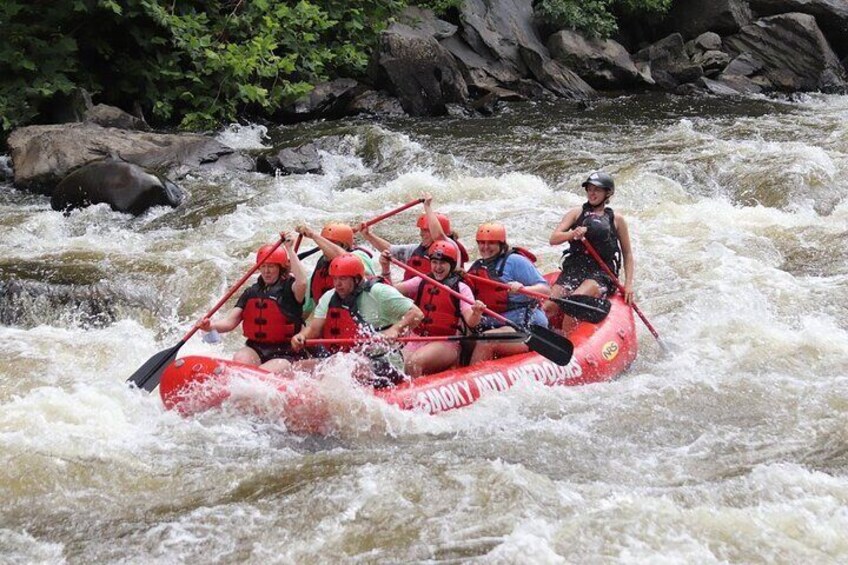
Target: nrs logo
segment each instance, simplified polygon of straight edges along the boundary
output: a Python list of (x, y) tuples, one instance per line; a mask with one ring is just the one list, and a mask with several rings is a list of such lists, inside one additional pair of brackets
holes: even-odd
[(602, 354), (603, 358), (607, 361), (611, 361), (618, 355), (620, 348), (617, 342), (613, 341), (605, 343), (602, 349)]

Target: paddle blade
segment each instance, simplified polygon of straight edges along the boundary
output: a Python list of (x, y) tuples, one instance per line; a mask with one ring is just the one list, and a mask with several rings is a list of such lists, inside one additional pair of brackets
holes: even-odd
[(152, 392), (158, 385), (163, 371), (175, 358), (179, 350), (185, 342), (185, 339), (175, 346), (169, 349), (161, 351), (154, 355), (135, 372), (126, 382), (134, 384), (137, 388)]
[(563, 313), (576, 319), (593, 323), (598, 323), (606, 318), (610, 311), (611, 305), (609, 300), (583, 295), (570, 295), (569, 297), (563, 298), (551, 299), (559, 306)]
[(568, 364), (572, 358), (574, 346), (570, 340), (545, 327), (535, 324), (531, 324), (530, 329), (530, 336), (526, 343), (530, 349), (536, 352), (557, 364), (557, 365), (564, 366)]

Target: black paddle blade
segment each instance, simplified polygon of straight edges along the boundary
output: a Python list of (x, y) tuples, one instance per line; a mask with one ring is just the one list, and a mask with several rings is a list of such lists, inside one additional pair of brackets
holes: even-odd
[(566, 298), (561, 298), (551, 299), (559, 306), (563, 313), (576, 319), (593, 323), (598, 323), (606, 318), (610, 311), (611, 305), (609, 300), (583, 295), (571, 295)]
[(126, 382), (134, 384), (138, 388), (151, 392), (157, 387), (160, 381), (161, 375), (167, 365), (169, 365), (175, 358), (180, 348), (184, 345), (185, 341), (182, 341), (175, 346), (169, 349), (161, 351), (154, 355), (135, 372)]
[(529, 337), (526, 343), (530, 349), (536, 352), (557, 364), (557, 365), (564, 366), (568, 364), (572, 358), (574, 347), (571, 341), (551, 330), (542, 326), (535, 324), (531, 324)]

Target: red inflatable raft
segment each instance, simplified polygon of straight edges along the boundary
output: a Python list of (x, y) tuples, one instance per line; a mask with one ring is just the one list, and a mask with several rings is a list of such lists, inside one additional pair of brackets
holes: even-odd
[[(627, 369), (637, 355), (637, 343), (632, 309), (617, 296), (611, 299), (612, 306), (609, 315), (599, 324), (581, 323), (570, 337), (574, 345), (574, 354), (567, 366), (559, 366), (534, 352), (512, 356), (422, 377), (394, 387), (369, 390), (374, 396), (403, 409), (412, 409), (434, 414), (470, 405), (486, 394), (505, 391), (521, 381), (532, 379), (550, 386), (571, 386), (611, 380)], [(311, 378), (285, 378), (255, 367), (227, 360), (196, 356), (189, 356), (175, 360), (163, 373), (159, 388), (164, 405), (185, 415), (201, 412), (219, 406), (230, 397), (234, 383), (254, 382), (269, 385), (276, 393), (274, 410), (292, 432), (323, 433), (329, 414), (319, 381)]]

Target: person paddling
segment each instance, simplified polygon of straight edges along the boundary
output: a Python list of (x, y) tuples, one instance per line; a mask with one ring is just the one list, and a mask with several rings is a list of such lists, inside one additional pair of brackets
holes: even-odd
[(346, 253), (353, 253), (362, 261), (365, 272), (368, 276), (373, 276), (375, 272), (371, 262), (371, 253), (364, 249), (354, 247), (354, 233), (352, 228), (345, 223), (333, 222), (325, 225), (319, 234), (306, 225), (298, 225), (295, 229), (298, 233), (313, 240), (322, 252), (309, 281), (309, 290), (304, 308), (304, 316), (310, 315), (323, 294), (333, 288), (333, 278), (328, 270), (333, 259)]
[[(468, 270), (469, 274), (508, 284), (509, 290), (472, 280), (467, 281), (476, 298), (487, 305), (490, 309), (524, 328), (532, 324), (548, 327), (548, 320), (533, 298), (517, 293), (521, 289), (547, 295), (550, 291), (548, 283), (534, 265), (535, 256), (524, 248), (512, 247), (507, 243), (506, 227), (499, 223), (492, 222), (482, 224), (477, 231), (476, 238), (480, 257)], [(482, 361), (529, 351), (528, 347), (522, 343), (496, 342), (477, 342), (471, 357), (472, 364)], [(481, 327), (491, 328), (483, 333), (504, 333), (517, 330), (485, 315)]]
[[(622, 266), (625, 274), (624, 297), (628, 304), (633, 300), (634, 262), (627, 222), (623, 216), (616, 213), (607, 205), (615, 192), (615, 185), (612, 176), (602, 171), (592, 173), (582, 184), (587, 194), (587, 203), (568, 210), (550, 236), (550, 245), (569, 243), (562, 255), (561, 272), (551, 292), (551, 297), (558, 298), (570, 295), (585, 295), (599, 298), (615, 291), (616, 285), (597, 262), (587, 251), (583, 243), (584, 237), (598, 253), (608, 267), (617, 277)], [(578, 321), (571, 316), (563, 315), (562, 331), (567, 335), (577, 326)], [(559, 312), (557, 305), (551, 301), (546, 301), (544, 307), (547, 314), (552, 317)]]
[[(346, 339), (365, 338), (376, 335), (388, 341), (406, 334), (417, 326), (425, 316), (413, 302), (394, 288), (375, 279), (365, 280), (366, 271), (360, 257), (351, 253), (345, 253), (332, 260), (329, 267), (329, 273), (333, 281), (333, 288), (322, 295), (308, 324), (292, 337), (291, 344), (296, 351), (303, 350), (307, 340), (319, 337)], [(383, 386), (403, 380), (403, 361), (401, 355), (393, 349), (371, 348), (372, 354), (360, 354), (354, 374), (358, 380), (377, 386)], [(310, 370), (315, 367), (317, 360), (312, 359), (297, 363), (296, 368), (302, 370)], [(353, 346), (337, 346), (333, 351), (350, 351)]]
[[(423, 320), (415, 329), (414, 334), (421, 336), (447, 336), (461, 334), (463, 330), (475, 328), (480, 322), (485, 304), (478, 300), (472, 305), (460, 301), (445, 291), (417, 276), (393, 285), (404, 295), (414, 299), (416, 305), (424, 314)], [(460, 342), (433, 341), (408, 343), (403, 350), (406, 373), (413, 378), (446, 370), (457, 364), (460, 356)], [(455, 245), (443, 240), (434, 242), (427, 251), (430, 267), (430, 276), (473, 301), (474, 296), (469, 286), (461, 280), (457, 267), (459, 253)], [(391, 282), (390, 262), (388, 249), (381, 254), (382, 277), (387, 283)]]
[[(468, 259), (468, 254), (463, 245), (459, 242), (458, 235), (452, 231), (450, 220), (446, 215), (434, 212), (432, 205), (432, 195), (424, 194), (423, 199), (424, 213), (420, 215), (416, 223), (420, 237), (420, 244), (393, 244), (373, 233), (367, 224), (361, 224), (359, 230), (369, 243), (381, 252), (388, 250), (393, 257), (426, 274), (430, 274), (430, 261), (428, 257), (428, 250), (433, 243), (439, 241), (449, 241), (457, 247), (459, 260), (458, 267), (462, 268)], [(403, 280), (411, 279), (413, 275), (405, 271)]]
[(258, 249), (255, 262), (259, 265), (260, 276), (255, 284), (250, 287), (240, 296), (235, 307), (217, 321), (204, 317), (197, 327), (203, 331), (230, 332), (241, 323), (243, 333), (247, 339), (246, 344), (235, 353), (233, 360), (252, 365), (256, 365), (273, 372), (281, 372), (290, 367), (290, 360), (303, 358), (303, 354), (295, 352), (290, 345), (290, 339), (302, 328), (302, 309), (307, 288), (307, 277), (302, 264), (293, 249), (293, 239), (286, 235), (284, 246), (269, 252), (274, 246), (266, 244)]

